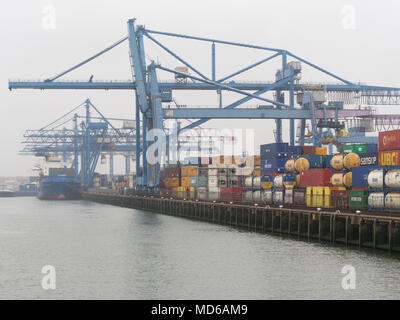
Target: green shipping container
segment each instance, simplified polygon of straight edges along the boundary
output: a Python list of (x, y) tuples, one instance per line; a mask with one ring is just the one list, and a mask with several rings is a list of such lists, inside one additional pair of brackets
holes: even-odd
[(352, 145), (344, 145), (343, 148), (343, 153), (353, 153), (354, 151), (354, 146)]
[(191, 177), (190, 178), (190, 186), (193, 187), (207, 187), (207, 177), (205, 176), (193, 176)]
[(353, 149), (354, 151), (352, 152), (359, 154), (363, 154), (367, 153), (367, 148), (366, 144), (355, 144), (357, 145), (353, 145)]
[(349, 208), (353, 210), (367, 210), (368, 196), (368, 192), (365, 190), (351, 190), (350, 193), (350, 199)]

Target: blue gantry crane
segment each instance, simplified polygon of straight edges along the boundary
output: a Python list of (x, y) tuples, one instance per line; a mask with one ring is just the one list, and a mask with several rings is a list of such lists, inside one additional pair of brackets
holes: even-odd
[[(65, 164), (69, 158), (73, 159), (71, 166), (74, 170), (76, 179), (79, 179), (84, 187), (90, 187), (100, 155), (108, 154), (110, 159), (110, 175), (112, 179), (114, 168), (113, 158), (115, 154), (123, 154), (126, 160), (125, 164), (127, 173), (130, 173), (130, 158), (136, 149), (136, 128), (131, 125), (125, 125), (133, 122), (127, 119), (111, 118), (106, 118), (88, 98), (87, 100), (60, 117), (38, 130), (28, 130), (24, 133), (23, 140), (24, 147), (21, 151), (21, 154), (30, 154), (45, 158), (61, 154)], [(124, 121), (123, 128), (117, 128), (109, 121)], [(79, 115), (80, 107), (85, 109), (85, 115)]]
[[(354, 118), (361, 120), (373, 119), (373, 114), (368, 112), (366, 106), (381, 105), (400, 105), (400, 89), (395, 87), (370, 86), (349, 81), (287, 50), (269, 47), (153, 30), (135, 24), (135, 18), (127, 21), (127, 35), (115, 43), (76, 65), (54, 76), (41, 81), (9, 81), (9, 89), (25, 88), (38, 89), (83, 89), (134, 90), (136, 94), (135, 112), (136, 130), (135, 134), (136, 156), (137, 188), (147, 190), (158, 189), (160, 174), (160, 163), (149, 166), (146, 157), (148, 147), (158, 138), (149, 132), (153, 129), (164, 130), (164, 120), (173, 119), (197, 119), (180, 129), (181, 133), (205, 123), (211, 119), (274, 119), (276, 123), (275, 137), (277, 142), (282, 141), (282, 119), (290, 119), (290, 144), (295, 145), (295, 120), (300, 122), (297, 144), (303, 145), (308, 142), (316, 145), (349, 142), (372, 142), (375, 138), (366, 136), (361, 128), (353, 127), (348, 134), (344, 134), (343, 120)], [(128, 81), (93, 81), (92, 77), (87, 81), (61, 81), (60, 78), (116, 47), (126, 41), (128, 42), (133, 79)], [(216, 46), (230, 46), (270, 53), (260, 60), (218, 79), (216, 75), (217, 63)], [(211, 59), (211, 73), (201, 71), (156, 38), (160, 36), (210, 43)], [(196, 107), (171, 107), (170, 103), (174, 100), (173, 93), (180, 90), (217, 92), (219, 96), (219, 105), (214, 108)], [(259, 82), (255, 81), (241, 82), (238, 77), (249, 70), (276, 59), (280, 59), (280, 67), (269, 81)], [(177, 60), (186, 67), (172, 69), (153, 61), (146, 63), (145, 40), (153, 43)], [(306, 65), (334, 79), (337, 83), (320, 83), (312, 84), (301, 81), (302, 65)], [(222, 97), (224, 92), (232, 92), (240, 94), (242, 98), (224, 106)], [(175, 82), (158, 80), (159, 69), (175, 76)], [(239, 108), (250, 100), (257, 100), (260, 104), (253, 108)], [(306, 134), (307, 123), (311, 125), (311, 135)], [(273, 98), (265, 97), (272, 92)], [(344, 106), (354, 105), (349, 109)], [(158, 157), (163, 157), (159, 152)]]

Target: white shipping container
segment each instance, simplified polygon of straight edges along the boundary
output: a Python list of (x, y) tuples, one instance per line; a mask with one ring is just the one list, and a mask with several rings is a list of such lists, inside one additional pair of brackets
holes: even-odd
[(293, 190), (286, 190), (284, 196), (284, 204), (289, 205), (293, 205)]
[(394, 169), (396, 170), (391, 170), (386, 173), (385, 178), (384, 177), (386, 187), (391, 188), (400, 188), (400, 170), (398, 169)]
[(251, 191), (245, 191), (245, 193), (243, 195), (243, 200), (248, 202), (252, 202), (253, 200), (253, 192)]
[(200, 200), (206, 200), (208, 199), (208, 195), (207, 188), (203, 187), (198, 187), (196, 193), (197, 191), (197, 198)]
[(382, 188), (383, 186), (383, 170), (374, 170), (370, 172), (368, 176), (368, 183), (369, 187), (374, 188)]
[(216, 187), (209, 187), (208, 190), (208, 200), (218, 200), (220, 196), (220, 188)]
[(253, 182), (253, 177), (249, 176), (250, 177), (246, 177), (245, 180), (245, 187), (252, 188)]
[(274, 179), (274, 187), (277, 188), (284, 188), (283, 181), (283, 175), (277, 175)]
[(261, 191), (261, 193), (262, 201), (266, 202), (268, 204), (272, 204), (272, 191), (270, 190), (265, 190)]
[(208, 175), (211, 176), (217, 176), (218, 174), (218, 170), (216, 166), (211, 165), (209, 166), (208, 167)]
[(208, 186), (211, 187), (216, 187), (214, 188), (218, 187), (218, 177), (216, 176), (208, 176)]
[(261, 177), (257, 176), (253, 178), (253, 188), (260, 188), (261, 186)]
[(284, 200), (284, 192), (282, 191), (275, 191), (273, 194), (273, 200), (274, 204), (283, 204)]
[(261, 191), (259, 190), (255, 190), (257, 191), (253, 191), (253, 200), (254, 202), (258, 202), (261, 201)]
[(380, 192), (373, 192), (372, 194), (371, 192), (368, 198), (368, 203), (369, 207), (376, 209), (380, 209), (384, 208), (384, 193)]
[(385, 198), (385, 206), (386, 208), (399, 210), (400, 208), (400, 193), (388, 193)]

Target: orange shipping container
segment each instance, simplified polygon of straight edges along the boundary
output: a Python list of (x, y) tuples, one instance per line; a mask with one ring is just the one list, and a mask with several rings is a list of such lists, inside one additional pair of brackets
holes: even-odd
[(315, 154), (318, 155), (327, 155), (327, 148), (325, 147), (316, 147), (315, 150)]
[(190, 177), (188, 176), (182, 176), (181, 181), (181, 186), (184, 188), (186, 188), (190, 186)]
[(261, 176), (261, 168), (259, 167), (255, 167), (253, 171), (253, 175), (257, 176)]
[(180, 179), (177, 177), (173, 177), (171, 178), (165, 178), (164, 183), (167, 188), (172, 188), (179, 187), (180, 183)]
[(232, 164), (232, 160), (233, 156), (231, 155), (222, 156), (218, 156), (212, 157), (212, 163), (213, 165), (222, 164)]
[(381, 166), (395, 166), (400, 165), (400, 150), (395, 150), (391, 151), (380, 151), (378, 157), (378, 165)]
[(184, 166), (182, 167), (181, 168), (181, 173), (182, 177), (198, 176), (197, 175), (197, 166)]

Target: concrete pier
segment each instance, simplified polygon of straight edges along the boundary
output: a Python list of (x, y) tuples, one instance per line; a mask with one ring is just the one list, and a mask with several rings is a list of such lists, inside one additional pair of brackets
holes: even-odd
[(345, 245), (345, 246), (364, 247), (400, 253), (400, 216), (392, 215), (385, 213), (366, 213), (358, 214), (349, 212), (313, 210), (308, 208), (283, 208), (259, 205), (213, 202), (177, 199), (154, 196), (132, 195), (124, 195), (102, 192), (84, 192), (82, 195), (84, 199), (96, 202), (150, 211), (158, 213), (230, 226), (256, 232), (295, 236), (306, 239)]

